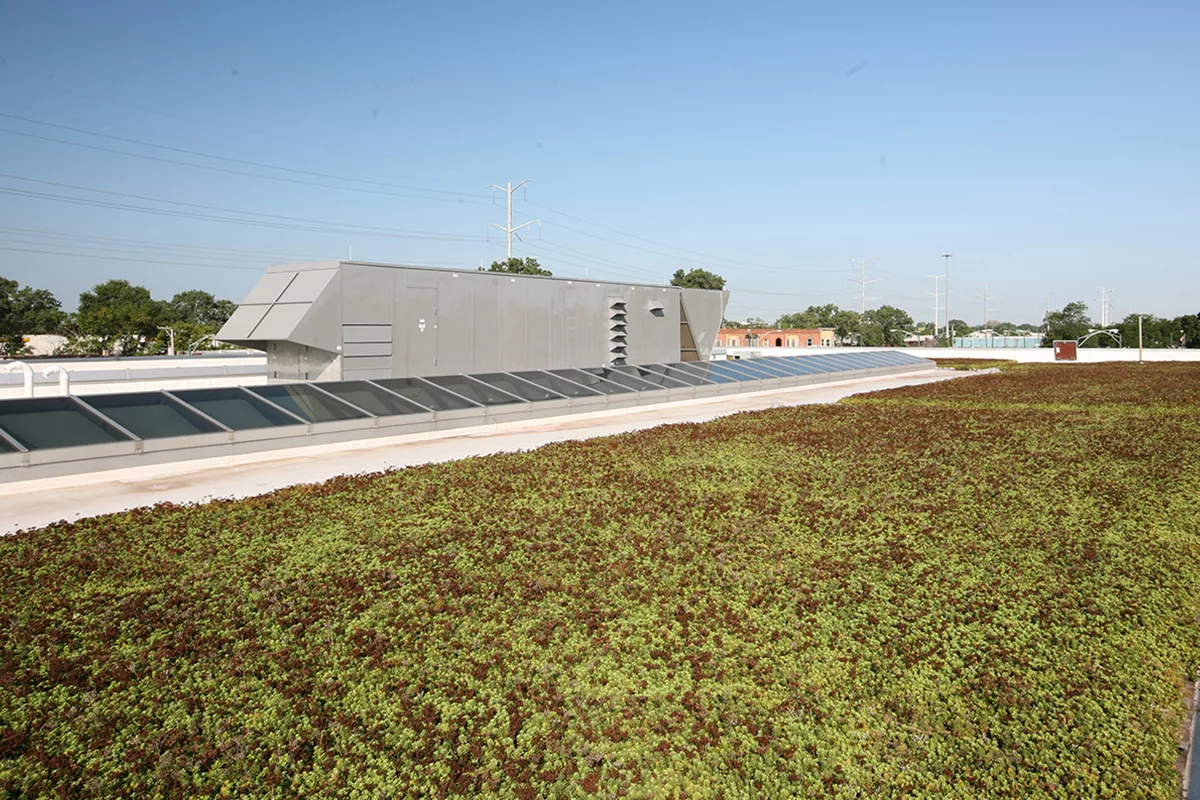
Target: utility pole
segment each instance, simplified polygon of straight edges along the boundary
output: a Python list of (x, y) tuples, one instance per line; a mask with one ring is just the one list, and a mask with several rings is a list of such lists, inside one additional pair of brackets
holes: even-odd
[(941, 256), (945, 259), (945, 278), (944, 285), (945, 299), (944, 306), (945, 310), (947, 345), (953, 348), (953, 332), (950, 326), (950, 308), (949, 275), (949, 261), (952, 256), (948, 251)]
[(989, 329), (990, 313), (990, 308), (989, 301), (996, 299), (994, 296), (990, 296), (988, 292), (988, 285), (986, 281), (983, 285), (983, 293), (982, 297), (984, 317), (983, 324), (985, 329)]
[(934, 307), (933, 305), (934, 315), (933, 319), (934, 325), (934, 333), (935, 341), (938, 333), (938, 324), (940, 307), (939, 298), (941, 296), (938, 289), (941, 276), (936, 274), (926, 276), (935, 280), (935, 290), (932, 294), (934, 299)]
[(533, 180), (527, 179), (513, 186), (510, 180), (505, 187), (492, 184), (487, 187), (497, 191), (501, 191), (507, 193), (507, 227), (494, 223), (489, 223), (488, 227), (496, 227), (507, 234), (507, 258), (512, 259), (512, 234), (517, 233), (519, 240), (523, 241), (519, 231), (535, 224), (541, 225), (541, 219), (530, 220), (514, 227), (512, 216), (512, 197), (515, 190), (521, 188)]
[(1138, 317), (1138, 331), (1139, 353), (1139, 363), (1143, 363), (1143, 351), (1142, 328), (1143, 315), (1139, 314)]
[(848, 279), (852, 282), (859, 283), (861, 290), (861, 295), (860, 314), (865, 314), (865, 304), (866, 298), (865, 291), (868, 284), (877, 282), (879, 279), (866, 280), (865, 271), (866, 265), (878, 259), (873, 258), (871, 259), (849, 259), (852, 263), (856, 263), (860, 265), (862, 270), (862, 280), (852, 279)]
[(983, 308), (984, 312), (983, 317), (984, 317), (983, 322), (984, 328), (987, 329), (989, 320), (988, 305), (987, 282), (984, 282), (983, 287)]

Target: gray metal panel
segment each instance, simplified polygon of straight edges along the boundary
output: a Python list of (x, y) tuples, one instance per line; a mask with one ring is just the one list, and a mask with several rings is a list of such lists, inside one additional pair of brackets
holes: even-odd
[(343, 323), (342, 332), (343, 343), (391, 343), (393, 339), (393, 329), (391, 324), (357, 324)]
[(706, 361), (710, 359), (723, 314), (728, 301), (729, 293), (687, 288), (681, 290), (682, 303), (701, 361)]
[[(468, 373), (475, 371), (473, 336), (475, 324), (473, 304), (474, 293), (489, 279), (476, 271), (443, 275), (438, 287), (439, 318), (437, 370), (439, 374), (451, 374)], [(484, 365), (490, 368), (496, 365)]]
[(564, 337), (565, 322), (564, 307), (566, 292), (573, 286), (572, 282), (551, 284), (550, 301), (550, 345), (548, 357), (549, 369), (564, 368), (567, 364), (565, 352)]
[(356, 357), (344, 356), (342, 368), (345, 380), (350, 380), (349, 374), (366, 371), (390, 370), (392, 362), (391, 358), (387, 356), (360, 356)]
[(413, 269), (407, 269), (407, 286), (414, 288), (439, 288), (441, 277), (446, 274), (447, 270)]
[(383, 379), (391, 377), (391, 369), (390, 362), (388, 367), (380, 369), (373, 369), (351, 370), (347, 369), (343, 371), (342, 379), (347, 381), (356, 380), (372, 380)]
[(406, 307), (402, 324), (406, 331), (407, 347), (407, 375), (432, 375), (441, 374), (438, 364), (438, 290), (434, 288), (417, 288), (409, 287), (405, 295)]
[(472, 368), (467, 372), (483, 372), (494, 371), (501, 362), (501, 314), (500, 310), (501, 294), (501, 279), (494, 274), (481, 273), (473, 293), (473, 324), (472, 339), (473, 359)]
[(291, 341), (291, 335), (310, 308), (308, 304), (299, 304), (295, 305), (273, 305), (256, 327), (249, 338), (260, 341)]
[(390, 367), (390, 357), (392, 354), (392, 344), (389, 342), (349, 343), (343, 344), (343, 356), (347, 359), (365, 356), (385, 356), (389, 357), (389, 369)]
[(276, 302), (281, 303), (313, 303), (325, 289), (338, 275), (338, 270), (334, 270), (316, 270), (297, 273), (294, 278)]
[(239, 306), (222, 327), (218, 333), (216, 338), (221, 341), (247, 340), (255, 328), (261, 321), (271, 307), (270, 305), (252, 305), (244, 304)]
[[(292, 342), (332, 352), (336, 351), (341, 342), (341, 328), (343, 317), (341, 286), (340, 278), (330, 281), (314, 302), (306, 305), (307, 311), (287, 339)], [(283, 307), (277, 304), (276, 308)]]
[(344, 265), (342, 271), (343, 319), (346, 324), (392, 325), (394, 319), (395, 276), (401, 271), (390, 269), (352, 265)]
[(322, 270), (337, 269), (344, 264), (352, 262), (345, 262), (337, 260), (328, 260), (330, 261), (301, 262), (279, 265), (274, 265), (266, 267), (267, 274), (284, 272), (291, 273), (314, 270)]
[(270, 304), (276, 302), (297, 274), (293, 271), (282, 271), (280, 272), (269, 272), (263, 275), (243, 301), (243, 304)]
[[(523, 370), (527, 368), (528, 358), (527, 327), (529, 306), (529, 289), (530, 281), (522, 281), (512, 276), (501, 280), (499, 285), (500, 347), (500, 371)], [(485, 371), (491, 368), (489, 364), (476, 364), (475, 371)]]
[(524, 357), (530, 369), (544, 369), (551, 365), (551, 343), (553, 332), (551, 309), (556, 287), (553, 283), (544, 281), (538, 282), (528, 282), (527, 306), (525, 317), (525, 335), (526, 343)]

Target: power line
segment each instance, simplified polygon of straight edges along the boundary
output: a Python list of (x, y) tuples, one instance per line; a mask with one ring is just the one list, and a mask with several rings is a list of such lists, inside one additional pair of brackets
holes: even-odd
[[(174, 259), (200, 260), (209, 263), (218, 261), (243, 264), (250, 263), (262, 264), (286, 262), (295, 258), (264, 255), (260, 256), (252, 256), (209, 251), (203, 248), (187, 249), (160, 249), (134, 245), (126, 246), (44, 238), (7, 235), (0, 235), (0, 243), (12, 246), (61, 249), (65, 248), (83, 255), (94, 252), (104, 254), (113, 254), (130, 258), (139, 257), (158, 257)], [(321, 257), (298, 257), (302, 260), (328, 260)]]
[(308, 260), (323, 260), (330, 257), (317, 255), (218, 247), (207, 245), (176, 244), (167, 242), (76, 234), (57, 231), (0, 226), (0, 234), (23, 236), (35, 239), (66, 240), (67, 245), (72, 242), (97, 243), (104, 245), (115, 245), (120, 249), (184, 250), (188, 252), (207, 252), (229, 254), (239, 257), (284, 258), (292, 258)]
[[(102, 97), (92, 90), (85, 93), (75, 92), (42, 83), (32, 83), (7, 76), (0, 77), (0, 81), (14, 83), (35, 88), (40, 92), (52, 92), (67, 96), (84, 98), (90, 101), (98, 102), (117, 107), (126, 108), (216, 128), (250, 133), (262, 137), (267, 137), (323, 149), (342, 151), (344, 145), (332, 145), (328, 143), (281, 136), (276, 133), (269, 133), (245, 126), (234, 125), (208, 117), (192, 116), (166, 111), (156, 108), (118, 101)], [(466, 170), (432, 163), (425, 161), (425, 165), (449, 171), (469, 174)], [(391, 157), (367, 152), (363, 154), (384, 158)], [(340, 165), (333, 165), (339, 168), (345, 168)]]
[(118, 209), (168, 216), (267, 227), (349, 235), (374, 236), (393, 238), (416, 238), (449, 241), (475, 242), (484, 241), (484, 237), (436, 232), (417, 231), (333, 222), (212, 206), (99, 189), (0, 173), (0, 177), (80, 191), (230, 214), (240, 214), (265, 218), (261, 220), (241, 219), (165, 209), (149, 208), (127, 204), (17, 189), (0, 186), (0, 193), (85, 205)]
[(19, 252), (43, 255), (50, 255), (141, 263), (215, 269), (228, 269), (261, 272), (262, 267), (246, 266), (230, 266), (210, 264), (206, 265), (171, 261), (142, 259), (116, 256), (110, 256), (21, 248), (17, 248), (0, 246), (0, 251)]
[[(471, 200), (460, 198), (426, 197), (351, 186), (343, 186), (272, 175), (266, 175), (210, 165), (198, 164), (145, 154), (128, 152), (115, 149), (23, 132), (0, 127), (0, 132), (45, 141), (152, 161), (190, 167), (210, 171), (309, 186), (412, 199), (459, 203), (484, 204), (483, 200)], [(275, 167), (267, 167), (274, 169), (286, 169)]]
[[(101, 133), (83, 128), (69, 126), (12, 114), (0, 112), (1, 117), (125, 143), (248, 166), (252, 166), (314, 177), (319, 177), (367, 185), (467, 198), (473, 198), (482, 204), (483, 200), (480, 195), (356, 178), (321, 172), (286, 167), (181, 148), (130, 138)], [(36, 135), (2, 129), (6, 132), (41, 138)], [(80, 144), (74, 142), (52, 139), (68, 144)], [(135, 155), (121, 151), (112, 151), (127, 155)]]
[[(551, 212), (621, 236), (677, 251), (711, 261), (717, 261), (736, 266), (743, 266), (765, 271), (784, 273), (793, 275), (812, 274), (824, 274), (828, 271), (816, 272), (800, 272), (787, 268), (731, 259), (680, 247), (622, 231), (533, 201), (528, 201), (529, 205), (544, 209)], [(621, 242), (574, 229), (559, 224), (558, 227), (582, 235), (649, 253), (666, 257), (677, 258), (677, 256), (639, 248)]]

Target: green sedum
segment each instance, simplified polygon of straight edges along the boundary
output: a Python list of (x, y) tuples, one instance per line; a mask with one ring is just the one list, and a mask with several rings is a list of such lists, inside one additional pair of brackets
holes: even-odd
[(246, 500), (150, 508), (22, 533), (0, 541), (0, 797), (162, 798), (209, 797), (463, 798), (1062, 797), (1175, 798), (1187, 683), (1200, 663), (1200, 366), (1160, 365), (1036, 366), (855, 398), (834, 406), (784, 408), (386, 474), (341, 478)]

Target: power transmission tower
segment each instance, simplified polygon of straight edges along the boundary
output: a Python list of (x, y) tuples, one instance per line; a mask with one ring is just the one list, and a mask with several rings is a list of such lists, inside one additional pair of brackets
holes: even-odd
[(1111, 323), (1112, 297), (1113, 289), (1100, 286), (1100, 327), (1107, 328)]
[(934, 330), (933, 334), (936, 340), (938, 330), (939, 312), (941, 308), (939, 301), (941, 294), (938, 290), (939, 284), (942, 276), (935, 274), (926, 276), (935, 280), (935, 291), (931, 293), (934, 299), (933, 304), (934, 315), (933, 319), (934, 325)]
[(875, 258), (869, 259), (852, 259), (849, 261), (861, 265), (862, 275), (862, 279), (848, 279), (852, 282), (859, 283), (861, 291), (861, 298), (860, 313), (865, 313), (866, 292), (866, 288), (868, 284), (874, 283), (882, 279), (866, 280), (866, 265), (876, 260)]
[(496, 191), (501, 191), (507, 193), (507, 227), (494, 223), (488, 223), (488, 227), (496, 227), (507, 234), (507, 258), (512, 259), (512, 242), (513, 234), (517, 232), (518, 240), (523, 241), (519, 231), (535, 224), (541, 225), (541, 219), (530, 220), (514, 227), (512, 216), (512, 202), (513, 192), (531, 182), (530, 178), (513, 186), (510, 180), (505, 188), (491, 183), (489, 187)]
[(988, 285), (986, 281), (983, 285), (983, 293), (982, 297), (984, 316), (983, 325), (985, 329), (990, 329), (989, 301), (997, 298), (994, 296), (990, 296), (988, 292)]

